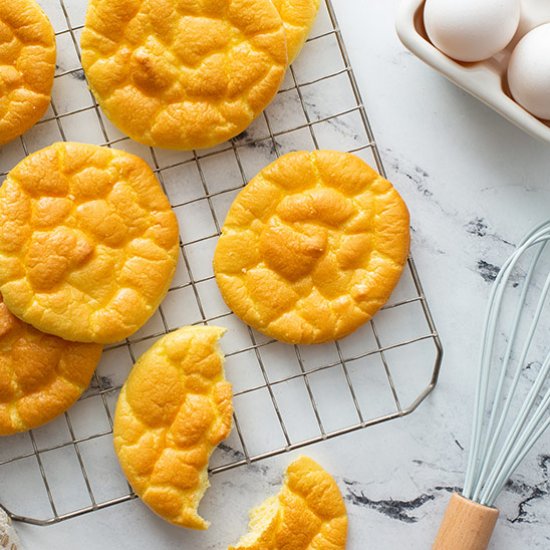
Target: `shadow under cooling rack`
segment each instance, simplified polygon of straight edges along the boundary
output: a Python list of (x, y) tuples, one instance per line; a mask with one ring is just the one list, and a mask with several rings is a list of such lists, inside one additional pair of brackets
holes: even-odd
[(206, 151), (174, 152), (144, 147), (123, 136), (105, 119), (87, 86), (80, 63), (79, 42), (85, 10), (85, 0), (44, 0), (40, 2), (57, 29), (58, 61), (52, 104), (44, 119), (21, 139), (2, 148), (0, 171), (5, 175), (23, 156), (59, 140), (73, 140), (118, 147), (139, 155), (149, 162), (163, 186), (178, 217), (182, 233), (179, 269), (166, 299), (149, 323), (127, 341), (107, 348), (89, 389), (65, 415), (37, 430), (3, 439), (0, 443), (0, 500), (14, 519), (43, 526), (135, 498), (119, 468), (112, 446), (112, 421), (118, 393), (137, 357), (162, 335), (183, 325), (210, 323), (230, 328), (221, 343), (226, 356), (226, 373), (234, 388), (235, 417), (233, 433), (213, 454), (210, 473), (221, 472), (409, 414), (414, 411), (436, 385), (441, 361), (442, 348), (412, 259), (390, 301), (369, 324), (339, 342), (316, 346), (290, 346), (270, 340), (242, 324), (227, 308), (218, 291), (210, 262), (227, 210), (237, 193), (260, 169), (280, 155), (293, 150), (321, 148), (354, 152), (385, 174), (330, 1), (323, 2), (314, 30), (302, 53), (290, 69), (277, 98), (246, 132), (227, 143)]

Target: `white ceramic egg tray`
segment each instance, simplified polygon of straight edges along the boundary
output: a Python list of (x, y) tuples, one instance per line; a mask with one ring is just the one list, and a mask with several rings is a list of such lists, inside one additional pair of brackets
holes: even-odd
[(540, 24), (550, 21), (550, 2), (546, 0), (522, 0), (522, 13), (518, 31), (509, 45), (495, 56), (484, 61), (475, 63), (466, 63), (453, 60), (440, 51), (430, 42), (424, 26), (423, 15), (425, 0), (403, 0), (396, 21), (396, 30), (403, 44), (414, 54), (454, 83), (487, 105), (530, 135), (550, 143), (550, 123), (537, 119), (513, 100), (508, 89), (506, 74), (509, 59), (516, 44), (525, 34)]

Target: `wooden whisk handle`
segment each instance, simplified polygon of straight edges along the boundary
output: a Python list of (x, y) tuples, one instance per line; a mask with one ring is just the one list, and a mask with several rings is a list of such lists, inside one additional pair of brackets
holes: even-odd
[(499, 513), (497, 509), (487, 507), (469, 500), (455, 492), (451, 498), (432, 550), (487, 550)]

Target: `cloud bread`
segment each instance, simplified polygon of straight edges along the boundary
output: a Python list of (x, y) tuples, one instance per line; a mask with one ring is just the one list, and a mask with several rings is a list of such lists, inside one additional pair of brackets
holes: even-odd
[(90, 0), (81, 42), (83, 66), (93, 93), (108, 117), (119, 129), (137, 141), (148, 145), (181, 150), (211, 147), (238, 135), (262, 112), (275, 95), (283, 78), (287, 63), (286, 39), (282, 21), (271, 0)]
[(34, 0), (0, 0), (0, 145), (4, 144), (27, 131), (43, 116), (49, 105), (55, 70), (56, 54), (54, 31), (48, 19), (39, 6)]
[(155, 512), (169, 522), (186, 528), (205, 529), (210, 524), (198, 515), (197, 510), (200, 501), (209, 484), (207, 470), (209, 458), (214, 449), (230, 433), (232, 417), (232, 388), (224, 377), (222, 355), (216, 344), (226, 329), (211, 326), (183, 327), (160, 339), (137, 361), (119, 397), (114, 419), (114, 444), (122, 469), (137, 495)]
[(288, 64), (292, 63), (298, 55), (304, 43), (312, 28), (320, 6), (320, 0), (272, 0), (276, 7), (283, 21), (287, 40), (288, 58)]
[(11, 314), (0, 296), (0, 435), (9, 435), (38, 427), (51, 420), (65, 411), (77, 400), (88, 385), (101, 356), (102, 346), (95, 344), (86, 344), (71, 342), (40, 332)]
[(251, 511), (249, 531), (235, 546), (229, 546), (230, 550), (345, 550), (347, 535), (347, 514), (341, 494), (335, 481), (330, 474), (309, 457), (301, 456), (288, 467), (283, 486), (279, 494), (268, 499), (258, 507)]
[(70, 340), (85, 342), (109, 343), (121, 340), (139, 329), (155, 311), (168, 289), (176, 267), (179, 247), (178, 224), (168, 200), (151, 170), (143, 160), (126, 152), (78, 143), (57, 143), (24, 159), (8, 175), (0, 190), (0, 290), (10, 311), (39, 330)]
[(405, 204), (393, 186), (359, 158), (350, 154), (333, 151), (292, 152), (281, 157), (260, 172), (237, 196), (228, 213), (214, 256), (214, 270), (223, 298), (231, 309), (249, 325), (269, 336), (288, 343), (319, 343), (344, 337), (368, 320), (386, 302), (399, 279), (409, 251), (409, 215)]

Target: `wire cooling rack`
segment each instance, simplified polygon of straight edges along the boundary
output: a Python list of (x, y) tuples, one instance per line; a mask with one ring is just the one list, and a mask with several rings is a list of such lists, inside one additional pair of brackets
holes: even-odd
[(288, 346), (269, 339), (242, 324), (225, 306), (216, 286), (210, 261), (225, 215), (237, 192), (263, 167), (285, 152), (302, 149), (329, 148), (354, 152), (385, 174), (330, 1), (323, 2), (315, 28), (272, 105), (244, 134), (214, 149), (186, 153), (165, 151), (141, 146), (122, 135), (105, 119), (87, 87), (79, 59), (79, 41), (85, 14), (85, 0), (40, 0), (57, 31), (58, 59), (52, 104), (48, 113), (28, 134), (0, 150), (0, 170), (4, 176), (22, 157), (57, 140), (74, 140), (121, 148), (137, 154), (149, 161), (166, 192), (179, 219), (182, 234), (180, 264), (168, 296), (152, 320), (128, 341), (107, 348), (89, 389), (65, 415), (39, 429), (0, 440), (0, 499), (13, 519), (37, 525), (46, 525), (130, 500), (134, 497), (119, 468), (112, 447), (113, 413), (119, 390), (137, 357), (166, 332), (187, 324), (213, 323), (230, 329), (221, 343), (226, 355), (226, 373), (234, 388), (234, 431), (212, 456), (211, 473), (221, 472), (405, 415), (414, 411), (436, 385), (443, 351), (412, 259), (391, 299), (375, 319), (349, 337), (338, 342), (316, 346)]

